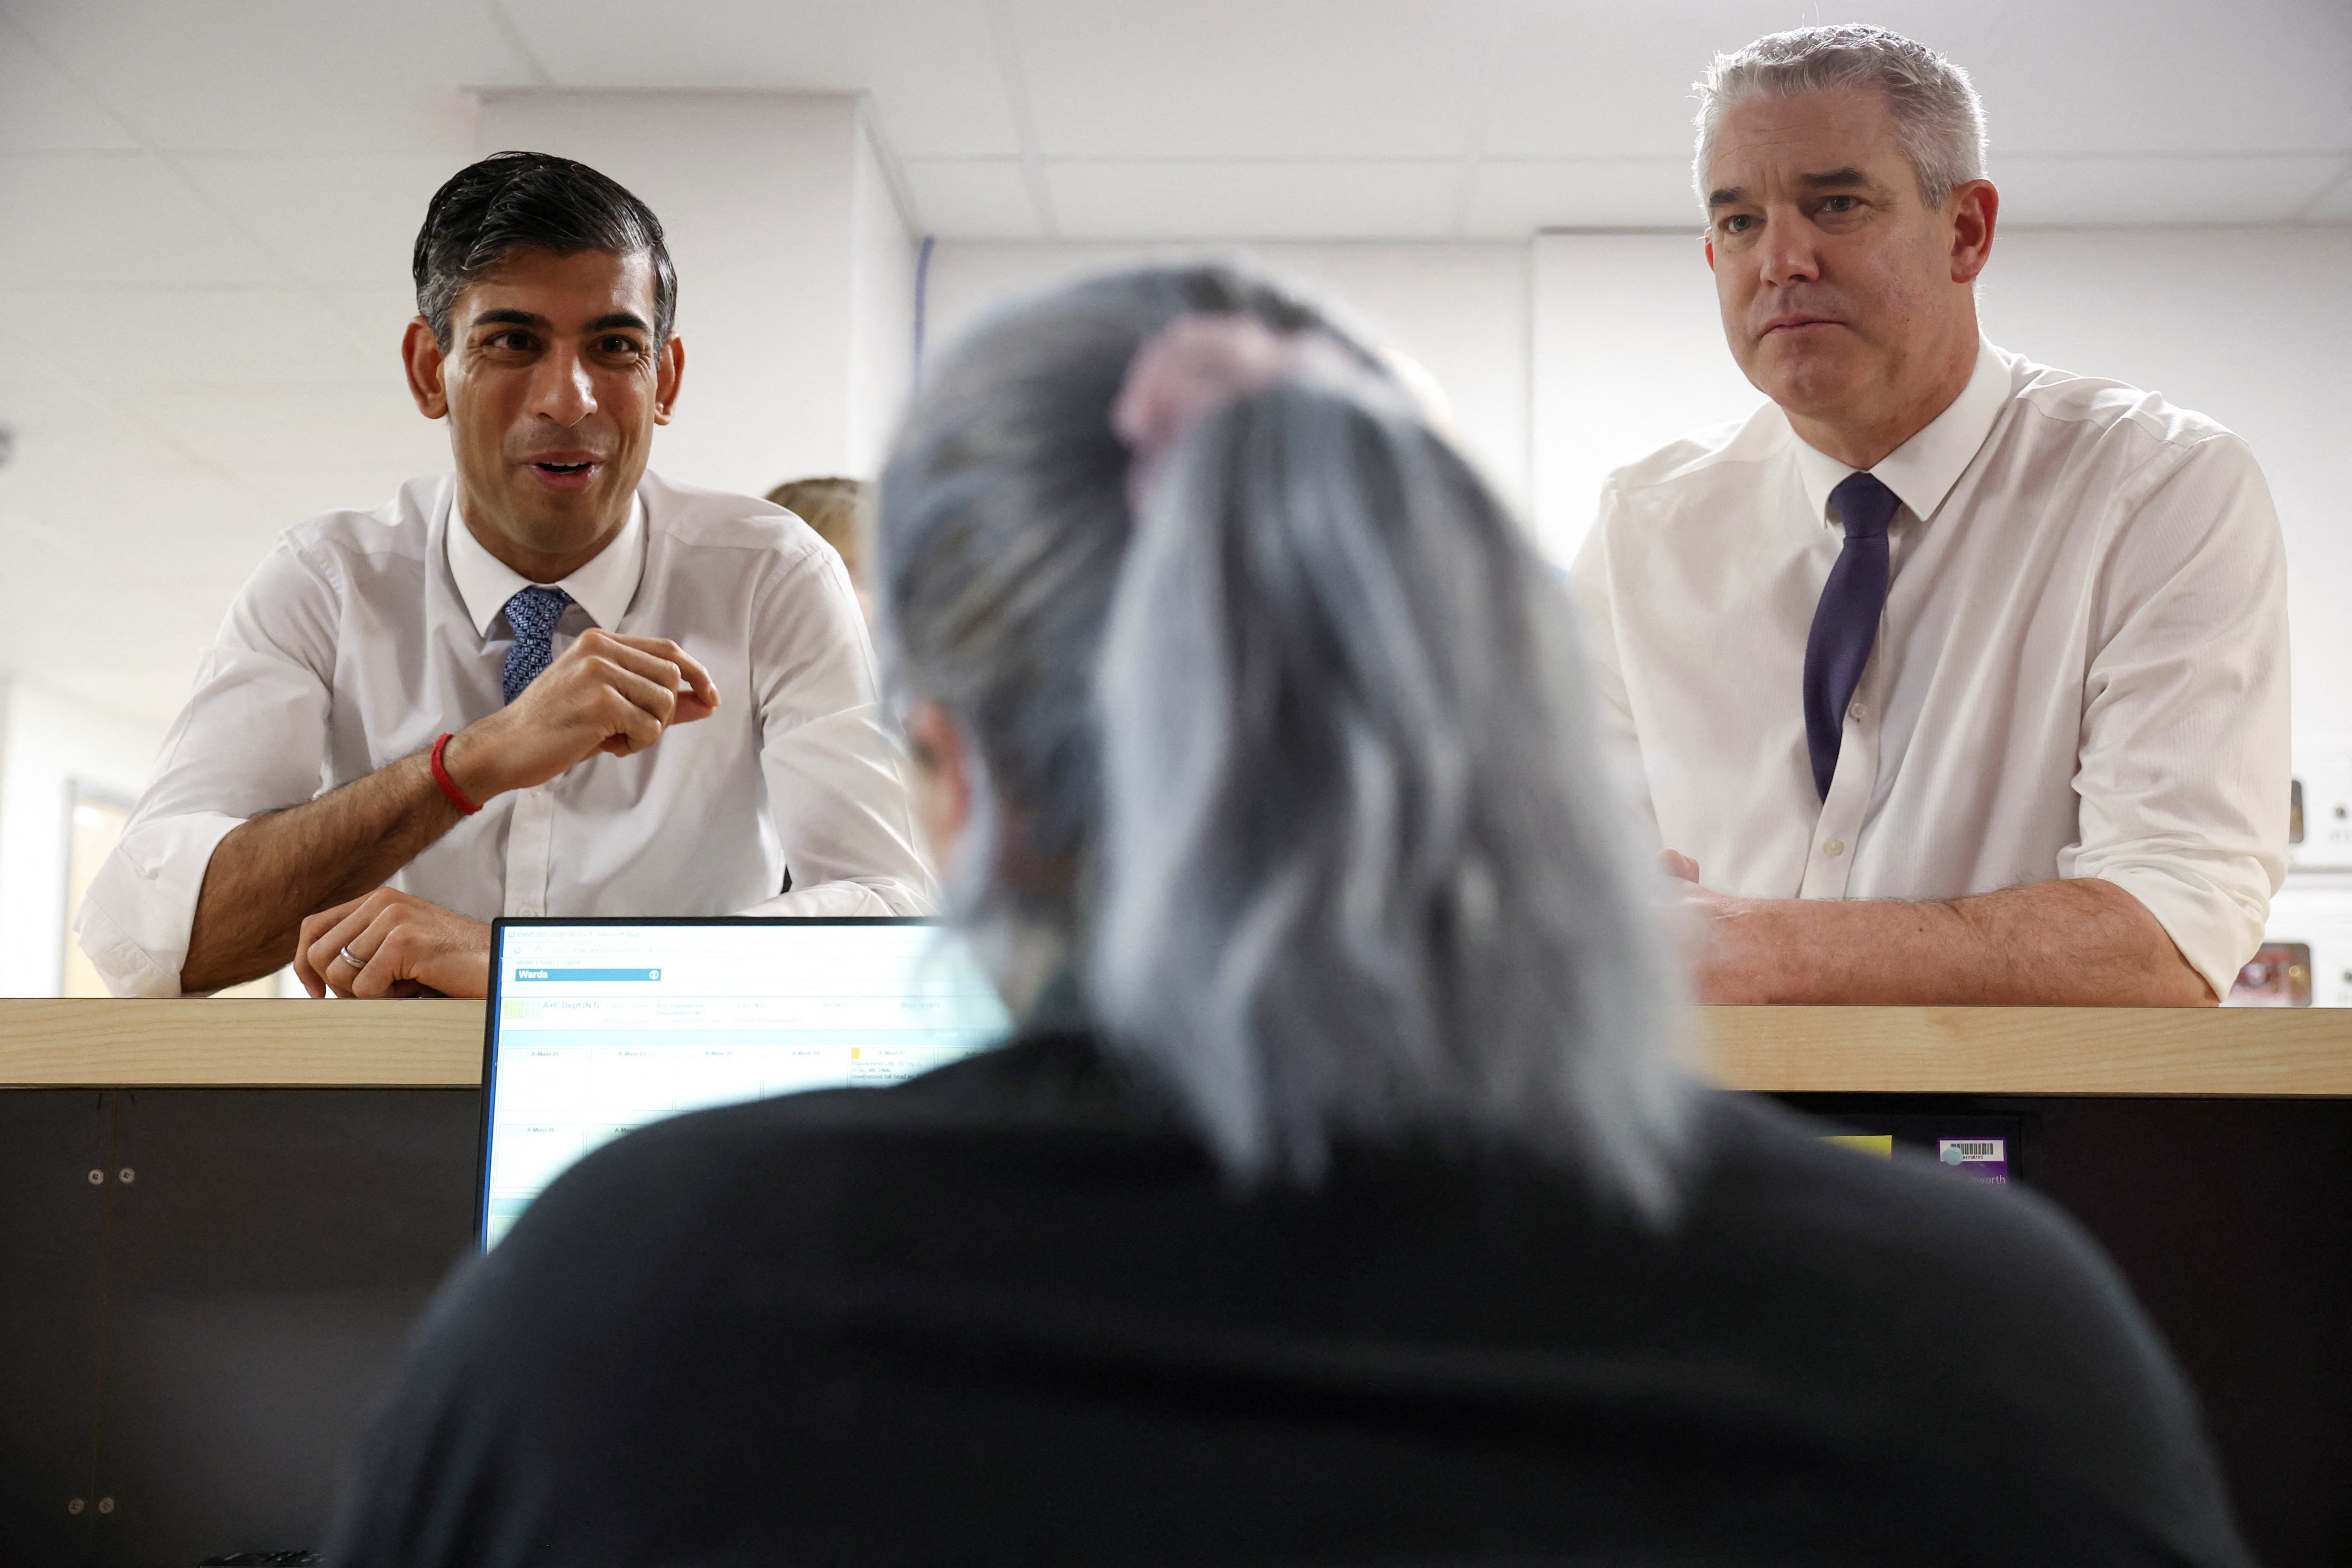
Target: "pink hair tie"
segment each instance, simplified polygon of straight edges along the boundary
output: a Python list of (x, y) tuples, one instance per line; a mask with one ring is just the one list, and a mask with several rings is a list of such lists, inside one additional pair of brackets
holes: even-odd
[(1253, 315), (1235, 313), (1193, 313), (1178, 318), (1144, 343), (1132, 359), (1110, 416), (1113, 431), (1135, 456), (1130, 491), (1138, 495), (1168, 449), (1209, 408), (1294, 378), (1367, 391), (1373, 379), (1327, 336), (1315, 332), (1278, 332)]

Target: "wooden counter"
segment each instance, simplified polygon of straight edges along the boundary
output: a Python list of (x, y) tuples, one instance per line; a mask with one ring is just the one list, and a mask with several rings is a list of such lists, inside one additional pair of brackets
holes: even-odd
[[(1731, 1088), (1783, 1092), (2352, 1097), (2352, 1010), (2239, 1010), (1790, 1007), (1699, 1009), (1700, 1033), (1715, 1075)], [(0, 1087), (476, 1087), (483, 1042), (480, 1005), (462, 1002), (143, 1001), (0, 999)]]

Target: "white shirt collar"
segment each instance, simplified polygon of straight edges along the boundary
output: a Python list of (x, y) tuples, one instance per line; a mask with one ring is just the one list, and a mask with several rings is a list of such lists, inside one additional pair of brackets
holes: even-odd
[[(555, 584), (579, 605), (595, 626), (609, 630), (615, 627), (635, 596), (643, 574), (647, 545), (643, 498), (633, 497), (629, 518), (619, 533), (586, 564)], [(485, 639), (510, 598), (531, 582), (492, 555), (475, 537), (462, 517), (453, 486), (446, 549), (448, 566), (472, 622)]]
[[(1981, 447), (2011, 394), (2010, 371), (2000, 352), (1980, 336), (1979, 354), (1969, 382), (1950, 405), (1872, 469), (1918, 520), (1932, 516)], [(1827, 516), (1830, 492), (1855, 470), (1797, 437), (1792, 444), (1813, 519), (1823, 527), (1836, 526)]]

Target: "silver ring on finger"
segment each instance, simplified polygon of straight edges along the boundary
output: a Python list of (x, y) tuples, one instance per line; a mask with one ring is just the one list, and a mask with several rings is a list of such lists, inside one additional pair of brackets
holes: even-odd
[(341, 961), (352, 967), (355, 971), (362, 971), (365, 967), (365, 961), (354, 954), (346, 944), (341, 949), (339, 955)]

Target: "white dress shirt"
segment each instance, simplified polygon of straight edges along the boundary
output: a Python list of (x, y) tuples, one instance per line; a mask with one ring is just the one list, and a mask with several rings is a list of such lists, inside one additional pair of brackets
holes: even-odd
[[(497, 796), (415, 858), (392, 885), (467, 915), (913, 914), (929, 910), (933, 885), (917, 845), (896, 745), (880, 720), (872, 648), (840, 558), (792, 514), (761, 501), (677, 485), (646, 474), (623, 533), (559, 587), (571, 595), (553, 638), (556, 655), (588, 626), (674, 639), (709, 668), (722, 700), (711, 717), (673, 729), (635, 757), (593, 756), (545, 784)], [(214, 847), (238, 824), (369, 774), (498, 710), (511, 634), (503, 606), (528, 582), (488, 552), (456, 515), (453, 479), (412, 479), (383, 509), (331, 513), (289, 531), (247, 584), (200, 663), (194, 695), (165, 740), (157, 773), (87, 896), (77, 928), (85, 951), (116, 994), (177, 994), (197, 897)]]
[(2137, 896), (2220, 996), (2259, 944), (2270, 898), (2284, 879), (2289, 784), (2288, 671), (2283, 542), (2267, 485), (2244, 442), (2212, 422), (2132, 387), (2042, 367), (1983, 343), (1969, 384), (1949, 408), (1872, 470), (1903, 502), (1890, 531), (1893, 578), (1877, 639), (1845, 719), (1836, 770), (1824, 802), (1810, 766), (1801, 680), (1813, 610), (1845, 540), (1826, 503), (1850, 468), (1801, 440), (1778, 406), (1676, 443), (1612, 475), (1571, 576), (1609, 730), (1634, 755), (1633, 789), (1661, 844), (1694, 857), (1708, 888), (1745, 897), (1942, 899), (2067, 878), (2104, 878)]

